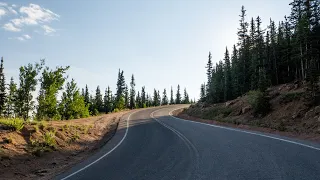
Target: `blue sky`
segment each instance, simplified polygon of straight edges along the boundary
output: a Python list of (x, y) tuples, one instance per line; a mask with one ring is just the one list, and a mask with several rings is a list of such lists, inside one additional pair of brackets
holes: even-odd
[(170, 91), (170, 86), (174, 86), (174, 92), (178, 83), (182, 88), (186, 87), (191, 97), (199, 98), (200, 84), (206, 81), (205, 68), (209, 51), (211, 51), (215, 62), (222, 60), (226, 45), (231, 48), (237, 41), (236, 31), (237, 32), (240, 10), (243, 4), (247, 10), (247, 16), (248, 22), (252, 17), (261, 16), (264, 28), (267, 26), (270, 18), (276, 21), (283, 20), (284, 15), (290, 15), (290, 0), (227, 0), (223, 1), (213, 0), (152, 0), (146, 1), (112, 0), (63, 0), (47, 1), (39, 0), (29, 1), (9, 0), (11, 1), (0, 1), (0, 56), (4, 56), (7, 79), (12, 75), (17, 81), (18, 75), (18, 68), (22, 65), (45, 58), (48, 66), (52, 67), (70, 64), (69, 79), (74, 78), (81, 89), (87, 83), (92, 93), (98, 84), (103, 91), (109, 85), (115, 93), (118, 68), (123, 69), (128, 86), (132, 72), (135, 76), (138, 91), (144, 85), (149, 93), (153, 92), (153, 88)]

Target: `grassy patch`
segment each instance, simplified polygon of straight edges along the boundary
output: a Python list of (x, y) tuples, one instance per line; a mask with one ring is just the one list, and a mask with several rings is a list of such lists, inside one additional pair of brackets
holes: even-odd
[(0, 119), (0, 124), (1, 124), (8, 127), (9, 128), (15, 131), (19, 131), (23, 129), (24, 125), (24, 121), (21, 119), (16, 118), (14, 119)]
[(37, 139), (32, 139), (34, 138), (30, 137), (30, 141), (31, 143), (29, 146), (29, 148), (32, 154), (39, 157), (43, 155), (44, 152), (50, 152), (56, 149), (55, 133), (57, 133), (54, 131), (47, 131), (42, 137)]
[(53, 148), (54, 150), (56, 146), (55, 135), (55, 131), (49, 131), (45, 133), (44, 138), (44, 146), (47, 146)]

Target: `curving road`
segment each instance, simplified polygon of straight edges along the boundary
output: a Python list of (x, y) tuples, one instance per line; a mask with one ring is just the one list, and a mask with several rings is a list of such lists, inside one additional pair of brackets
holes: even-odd
[(320, 179), (320, 146), (317, 144), (312, 144), (273, 135), (207, 125), (179, 119), (173, 117), (169, 115), (172, 110), (183, 107), (182, 105), (139, 110), (125, 116), (121, 122), (118, 130), (115, 136), (96, 154), (84, 162), (76, 166), (55, 178), (56, 179), (82, 180), (89, 179), (96, 180), (133, 179), (142, 180), (165, 179), (169, 180), (178, 179), (241, 179), (245, 180), (252, 179), (305, 179), (307, 180)]

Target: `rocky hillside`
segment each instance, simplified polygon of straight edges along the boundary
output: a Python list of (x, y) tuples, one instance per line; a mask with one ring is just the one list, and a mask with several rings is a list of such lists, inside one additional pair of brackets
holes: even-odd
[(284, 84), (278, 86), (272, 87), (267, 90), (266, 98), (270, 105), (266, 114), (263, 115), (255, 113), (252, 103), (250, 103), (251, 95), (247, 94), (234, 100), (219, 104), (214, 104), (198, 103), (183, 111), (182, 114), (192, 117), (210, 120), (237, 125), (247, 125), (255, 127), (260, 127), (269, 128), (273, 130), (291, 132), (299, 134), (311, 134), (320, 135), (320, 107), (316, 99), (312, 99), (308, 87), (297, 84)]

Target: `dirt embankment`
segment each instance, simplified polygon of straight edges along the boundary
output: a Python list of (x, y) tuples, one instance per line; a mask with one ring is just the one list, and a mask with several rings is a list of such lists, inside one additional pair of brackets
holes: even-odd
[(85, 158), (89, 156), (110, 139), (112, 138), (117, 128), (120, 119), (126, 112), (119, 112), (90, 118), (64, 121), (60, 121), (36, 123), (25, 125), (23, 129), (19, 132), (14, 132), (0, 125), (0, 179), (49, 179), (58, 173), (81, 161)]
[(277, 134), (285, 136), (308, 140), (320, 143), (320, 106), (311, 105), (310, 100), (310, 93), (308, 92), (306, 87), (300, 87), (296, 84), (285, 84), (274, 87), (268, 89), (268, 98), (271, 109), (265, 116), (254, 115), (254, 111), (248, 100), (248, 95), (245, 95), (234, 100), (218, 104), (213, 104), (199, 103), (191, 106), (187, 109), (176, 111), (175, 115), (184, 119), (219, 125), (253, 130)]

